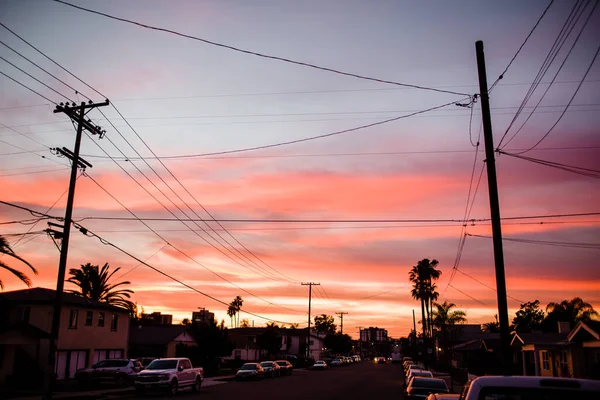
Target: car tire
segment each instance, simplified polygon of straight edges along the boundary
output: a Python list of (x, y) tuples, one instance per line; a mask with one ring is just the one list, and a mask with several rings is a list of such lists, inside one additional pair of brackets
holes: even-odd
[(200, 391), (202, 383), (202, 381), (200, 377), (197, 377), (193, 386), (192, 387), (192, 391), (196, 393)]
[(178, 392), (178, 383), (177, 379), (173, 379), (169, 386), (169, 395), (174, 396), (176, 396)]

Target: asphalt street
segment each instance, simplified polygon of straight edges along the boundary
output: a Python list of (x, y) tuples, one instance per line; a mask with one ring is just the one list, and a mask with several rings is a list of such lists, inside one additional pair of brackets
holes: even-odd
[[(402, 368), (400, 364), (376, 364), (372, 361), (362, 361), (361, 363), (338, 367), (323, 371), (295, 370), (292, 375), (278, 378), (267, 378), (260, 381), (238, 382), (225, 382), (202, 388), (199, 393), (193, 393), (186, 391), (181, 391), (176, 397), (183, 399), (191, 398), (212, 399), (242, 399), (246, 400), (276, 398), (283, 398), (290, 400), (374, 399), (373, 398), (402, 399)], [(158, 393), (147, 393), (142, 398), (156, 399), (173, 398), (164, 394)]]

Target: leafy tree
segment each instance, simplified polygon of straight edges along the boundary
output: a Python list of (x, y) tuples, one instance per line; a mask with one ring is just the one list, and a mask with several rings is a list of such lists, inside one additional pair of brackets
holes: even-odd
[(543, 322), (543, 329), (547, 331), (558, 331), (558, 322), (569, 322), (572, 329), (579, 321), (588, 321), (592, 319), (592, 317), (597, 317), (598, 313), (595, 311), (590, 303), (583, 301), (580, 297), (576, 297), (571, 300), (564, 300), (559, 303), (552, 302), (548, 304), (546, 308), (547, 314)]
[(430, 312), (433, 307), (432, 303), (440, 296), (434, 283), (441, 276), (441, 271), (437, 269), (438, 261), (436, 260), (423, 259), (413, 266), (409, 272), (409, 278), (413, 285), (411, 292), (413, 298), (421, 301), (423, 333), (425, 337), (432, 335), (432, 316)]
[(189, 325), (191, 324), (190, 319), (186, 318), (184, 318), (181, 322), (182, 325)]
[(107, 263), (100, 269), (98, 265), (87, 264), (82, 265), (80, 269), (69, 269), (70, 278), (66, 281), (77, 286), (78, 290), (69, 290), (69, 292), (74, 293), (95, 301), (108, 303), (114, 306), (121, 307), (131, 311), (135, 309), (135, 304), (130, 299), (133, 290), (129, 289), (117, 289), (118, 287), (130, 284), (129, 280), (117, 283), (111, 283), (110, 281), (114, 274), (120, 270), (120, 266), (109, 273), (109, 264)]
[(315, 329), (319, 332), (331, 334), (335, 334), (336, 330), (336, 326), (334, 322), (334, 317), (326, 314), (322, 314), (314, 316), (314, 325)]
[(223, 326), (218, 326), (215, 321), (210, 321), (206, 324), (191, 324), (188, 328), (191, 334), (196, 341), (196, 346), (188, 346), (181, 344), (177, 346), (176, 355), (179, 357), (187, 357), (191, 359), (193, 365), (203, 367), (207, 373), (213, 373), (219, 369), (221, 357), (230, 356), (234, 349), (234, 345), (228, 337), (228, 330)]
[(543, 322), (545, 317), (544, 311), (539, 308), (539, 299), (532, 302), (527, 302), (520, 305), (520, 310), (516, 312), (516, 314), (512, 321), (513, 328), (518, 332), (530, 332), (541, 328)]
[(272, 322), (268, 322), (265, 329), (261, 334), (257, 336), (256, 340), (258, 345), (263, 349), (267, 351), (269, 355), (274, 355), (278, 354), (281, 348), (282, 342), (282, 336), (280, 332), (279, 328), (276, 323)]
[[(37, 270), (28, 262), (24, 259), (16, 254), (11, 248), (8, 242), (4, 237), (0, 236), (0, 254), (9, 256), (20, 261), (29, 267), (36, 276), (38, 274)], [(29, 287), (31, 287), (32, 283), (30, 279), (26, 275), (20, 271), (9, 266), (4, 262), (0, 259), (0, 268), (8, 271), (17, 277)], [(0, 289), (3, 289), (4, 287), (2, 280), (0, 280)]]
[(349, 353), (352, 349), (352, 340), (350, 336), (346, 334), (336, 333), (334, 334), (329, 334), (325, 337), (324, 341), (325, 347), (329, 349), (334, 354), (345, 354)]
[(499, 333), (500, 329), (497, 313), (493, 316), (495, 317), (495, 321), (489, 322), (482, 325), (482, 331), (492, 333)]
[(243, 328), (249, 328), (250, 326), (249, 320), (247, 319), (242, 319), (240, 323), (240, 327)]

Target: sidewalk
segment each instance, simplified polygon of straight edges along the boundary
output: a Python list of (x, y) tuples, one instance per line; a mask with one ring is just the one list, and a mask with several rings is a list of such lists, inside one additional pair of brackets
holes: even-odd
[[(135, 391), (134, 387), (126, 387), (124, 388), (101, 389), (82, 392), (55, 392), (53, 395), (53, 399), (60, 400), (114, 400), (126, 397), (130, 397), (134, 395)], [(230, 375), (224, 376), (206, 378), (203, 380), (202, 387), (208, 387), (227, 383), (231, 381), (235, 380), (235, 375)], [(41, 394), (26, 393), (18, 393), (12, 396), (10, 395), (5, 399), (26, 400), (41, 400), (42, 396)]]

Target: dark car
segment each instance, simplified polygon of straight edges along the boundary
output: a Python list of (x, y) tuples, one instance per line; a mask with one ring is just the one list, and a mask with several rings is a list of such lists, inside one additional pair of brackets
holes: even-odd
[(289, 361), (285, 360), (277, 360), (274, 362), (280, 366), (280, 371), (281, 375), (292, 375), (293, 367), (293, 366)]
[(377, 363), (379, 364), (383, 363), (384, 365), (386, 362), (386, 358), (384, 357), (378, 357), (377, 359)]
[(444, 380), (442, 379), (434, 378), (414, 377), (406, 389), (406, 394), (407, 399), (416, 400), (423, 400), (427, 398), (430, 394), (443, 393), (449, 393), (449, 390)]
[(237, 371), (236, 376), (236, 380), (241, 381), (241, 380), (262, 379), (265, 377), (265, 373), (263, 369), (260, 364), (256, 363), (246, 363)]
[(114, 381), (118, 383), (123, 383), (132, 384), (138, 372), (142, 371), (142, 366), (140, 362), (136, 360), (120, 359), (106, 359), (95, 364), (88, 368), (77, 370), (74, 377), (81, 384), (96, 383), (106, 381)]
[(265, 361), (260, 363), (260, 365), (264, 370), (265, 376), (268, 376), (272, 378), (281, 376), (281, 368), (276, 362), (272, 361)]

